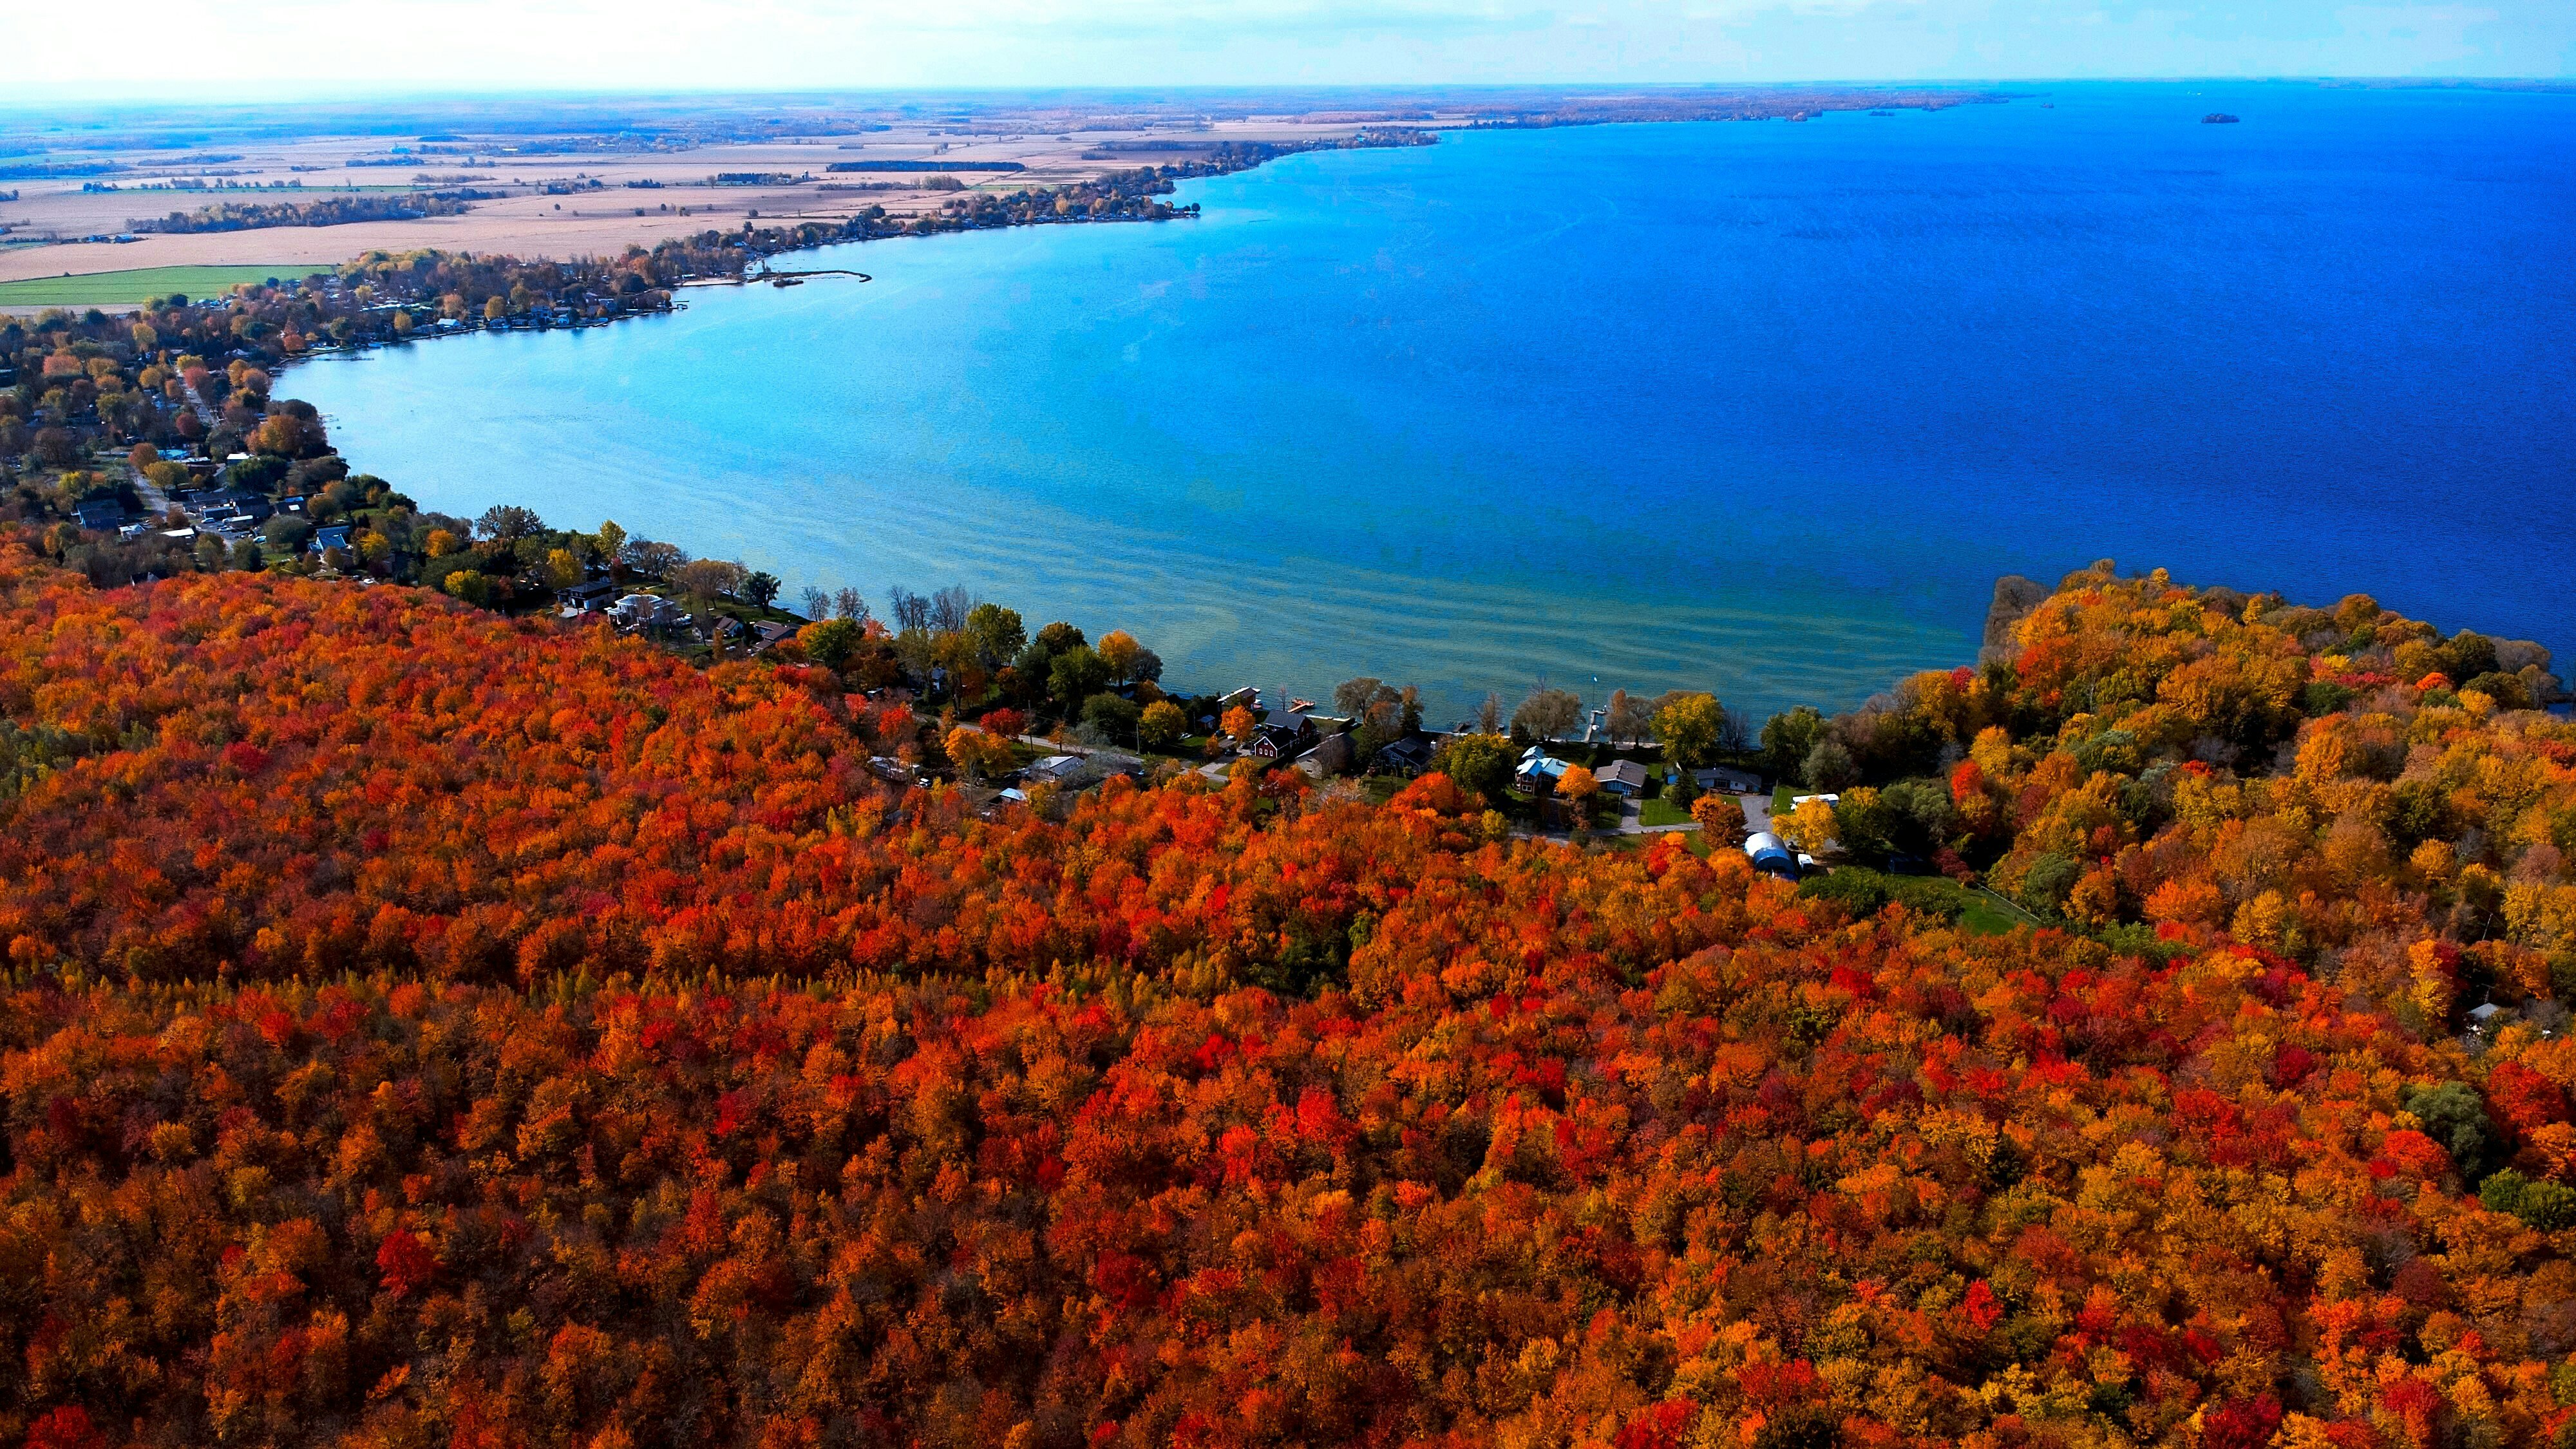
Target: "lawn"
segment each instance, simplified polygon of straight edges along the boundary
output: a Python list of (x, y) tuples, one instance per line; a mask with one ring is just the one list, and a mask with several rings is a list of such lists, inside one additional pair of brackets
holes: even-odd
[(273, 277), (302, 276), (317, 268), (282, 264), (175, 266), (0, 282), (0, 305), (76, 307), (137, 304), (149, 298), (178, 293), (195, 298), (226, 292), (237, 283), (261, 283)]
[(1975, 935), (2008, 935), (2019, 921), (1993, 899), (1980, 892), (1969, 896), (1958, 919), (1962, 928)]
[(1857, 917), (1873, 913), (1895, 900), (1916, 911), (1949, 919), (1971, 934), (2004, 935), (2021, 925), (2040, 925), (2035, 917), (1995, 893), (1935, 876), (1897, 876), (1854, 866), (1843, 866), (1826, 875), (1810, 877), (1800, 887), (1800, 895), (1835, 899), (1850, 908)]
[(1641, 825), (1649, 827), (1689, 824), (1693, 820), (1688, 810), (1665, 797), (1659, 796), (1641, 802)]
[(2038, 917), (1990, 889), (1980, 886), (1966, 892), (1966, 905), (1959, 919), (1966, 929), (1979, 934), (2006, 934), (2017, 925), (2027, 924), (2037, 927), (2045, 924)]

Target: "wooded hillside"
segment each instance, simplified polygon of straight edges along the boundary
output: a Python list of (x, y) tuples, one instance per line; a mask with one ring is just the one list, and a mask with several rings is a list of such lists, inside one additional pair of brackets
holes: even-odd
[(881, 721), (820, 666), (690, 668), (640, 645), (503, 619), (424, 591), (222, 573), (101, 591), (13, 546), (0, 557), (0, 1111), (0, 1441), (93, 1446), (133, 1443), (1186, 1445), (2487, 1444), (2554, 1442), (2576, 1401), (2576, 1141), (2561, 996), (2576, 985), (2576, 727), (2515, 705), (2490, 655), (2356, 600), (2324, 611), (2081, 573), (2017, 627), (2008, 662), (1915, 679), (1888, 704), (1823, 724), (1865, 783), (1845, 792), (1847, 848), (1923, 846), (2050, 923), (1982, 936), (1932, 910), (1795, 887), (1665, 835), (1638, 849), (1486, 841), (1473, 799), (1432, 775), (1380, 808), (1308, 790), (1295, 772), (1092, 792), (1062, 822), (884, 790), (860, 770)]

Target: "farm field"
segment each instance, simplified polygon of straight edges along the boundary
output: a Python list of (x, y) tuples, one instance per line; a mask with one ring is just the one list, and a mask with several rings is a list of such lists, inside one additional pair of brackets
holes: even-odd
[(0, 307), (99, 306), (136, 304), (147, 298), (179, 292), (194, 297), (224, 291), (239, 283), (255, 283), (302, 269), (287, 263), (224, 265), (185, 265), (0, 281)]

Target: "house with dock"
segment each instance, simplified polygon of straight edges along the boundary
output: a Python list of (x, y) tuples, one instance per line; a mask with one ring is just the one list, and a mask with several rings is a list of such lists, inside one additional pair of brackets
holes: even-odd
[(1301, 715), (1290, 715), (1284, 721), (1266, 722), (1256, 726), (1243, 747), (1242, 753), (1257, 758), (1275, 760), (1291, 759), (1303, 751), (1314, 735), (1311, 721)]

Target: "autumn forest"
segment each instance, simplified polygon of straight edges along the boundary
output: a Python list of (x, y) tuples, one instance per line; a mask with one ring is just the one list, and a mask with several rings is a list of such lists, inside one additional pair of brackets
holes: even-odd
[(897, 789), (866, 770), (883, 718), (830, 667), (794, 653), (702, 667), (606, 631), (487, 612), (430, 589), (212, 571), (108, 587), (16, 540), (0, 549), (0, 1443), (84, 1449), (135, 1444), (989, 1446), (1016, 1449), (1343, 1444), (1684, 1449), (1929, 1445), (2469, 1446), (2565, 1442), (2576, 1422), (2576, 1056), (2562, 1003), (2576, 983), (2576, 725), (2545, 711), (2546, 667), (2351, 598), (2324, 609), (2095, 569), (2068, 576), (1979, 664), (1918, 676), (1860, 711), (1781, 726), (1851, 779), (1824, 830), (1850, 851), (1921, 855), (2026, 914), (2000, 931), (1888, 876), (1778, 880), (1683, 833), (1611, 841), (1495, 840), (1475, 792), (1434, 771), (1380, 805), (1283, 768), (1105, 784), (1059, 810), (973, 811), (953, 787)]

